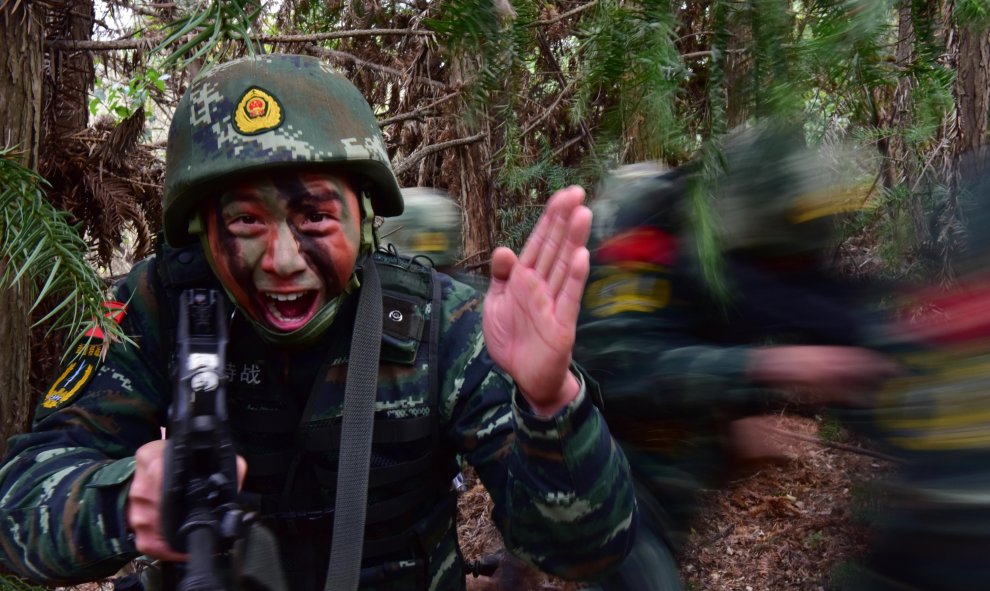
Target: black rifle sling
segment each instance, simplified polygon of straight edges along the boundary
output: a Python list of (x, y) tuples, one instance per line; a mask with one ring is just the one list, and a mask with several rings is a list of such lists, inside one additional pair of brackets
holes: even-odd
[(373, 257), (369, 256), (365, 259), (356, 318), (351, 342), (345, 386), (337, 480), (337, 488), (330, 560), (325, 587), (325, 591), (353, 591), (358, 589), (364, 536), (376, 393), (382, 335), (382, 299), (380, 282)]

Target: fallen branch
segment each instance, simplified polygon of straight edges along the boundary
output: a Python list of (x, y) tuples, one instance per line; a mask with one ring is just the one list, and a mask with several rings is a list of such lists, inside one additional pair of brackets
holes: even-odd
[(772, 427), (760, 426), (760, 429), (782, 436), (815, 444), (822, 446), (876, 458), (894, 463), (901, 463), (900, 459), (890, 455), (875, 451), (850, 445), (834, 442), (824, 440), (818, 437), (814, 437)]

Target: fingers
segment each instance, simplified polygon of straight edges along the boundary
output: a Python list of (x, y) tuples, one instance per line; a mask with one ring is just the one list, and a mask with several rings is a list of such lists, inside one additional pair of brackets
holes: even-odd
[(166, 442), (162, 440), (157, 440), (140, 447), (135, 454), (135, 471), (128, 493), (126, 513), (128, 524), (135, 536), (135, 545), (138, 551), (148, 556), (168, 561), (185, 561), (188, 556), (173, 550), (165, 539), (161, 527), (161, 502), (162, 480)]
[(236, 457), (236, 461), (237, 479), (238, 483), (237, 485), (238, 491), (240, 491), (247, 473), (247, 462), (242, 456), (238, 455)]
[(541, 216), (525, 245), (520, 256), (520, 262), (526, 266), (537, 270), (541, 277), (547, 277), (554, 261), (554, 255), (559, 250), (567, 231), (568, 222), (574, 210), (582, 204), (584, 199), (584, 190), (577, 186), (571, 186), (555, 192), (548, 201), (544, 212)]
[(581, 246), (573, 254), (568, 271), (557, 296), (556, 309), (558, 322), (564, 326), (575, 326), (579, 315), (584, 288), (590, 269), (590, 254), (587, 248)]
[(506, 286), (506, 282), (511, 274), (513, 267), (518, 261), (514, 252), (505, 247), (498, 247), (492, 254), (490, 280), (488, 291), (488, 296), (496, 296), (505, 292)]
[[(552, 268), (548, 280), (549, 292), (553, 298), (560, 297), (562, 288), (573, 272), (572, 266), (575, 260), (574, 255), (581, 250), (586, 250), (585, 245), (590, 234), (592, 215), (590, 208), (579, 206), (573, 212), (568, 221), (564, 245), (560, 251)], [(583, 289), (584, 278), (581, 278), (581, 285)]]

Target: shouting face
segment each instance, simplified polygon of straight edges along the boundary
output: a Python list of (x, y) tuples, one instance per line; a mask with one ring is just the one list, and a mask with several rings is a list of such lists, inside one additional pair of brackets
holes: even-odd
[(256, 321), (274, 331), (290, 332), (305, 326), (328, 301), (340, 294), (352, 274), (360, 246), (361, 222), (357, 196), (345, 180), (333, 174), (320, 172), (285, 172), (256, 177), (239, 183), (222, 195), (205, 215), (209, 247), (214, 259), (217, 274), (242, 309)]

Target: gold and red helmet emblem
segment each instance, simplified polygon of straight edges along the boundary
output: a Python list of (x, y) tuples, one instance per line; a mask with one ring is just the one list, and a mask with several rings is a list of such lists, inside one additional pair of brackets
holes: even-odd
[(246, 135), (252, 135), (265, 132), (280, 126), (283, 120), (283, 112), (280, 102), (272, 95), (259, 87), (251, 87), (241, 97), (234, 111), (233, 121), (235, 129), (240, 133)]

